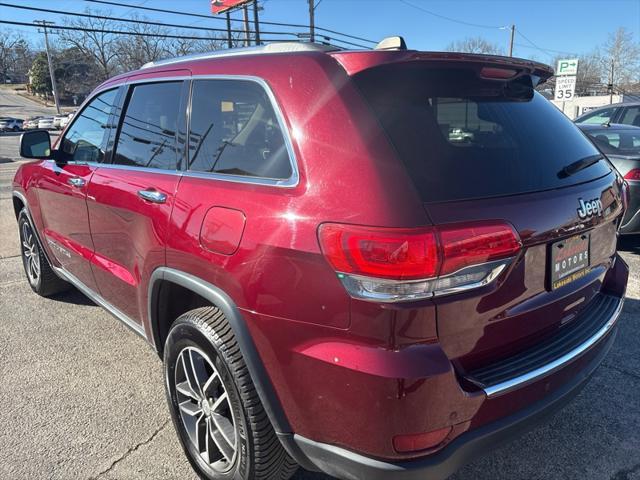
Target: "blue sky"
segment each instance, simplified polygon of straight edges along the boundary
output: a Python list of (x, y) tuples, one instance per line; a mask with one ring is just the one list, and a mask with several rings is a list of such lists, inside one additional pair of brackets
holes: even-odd
[[(497, 28), (514, 23), (519, 33), (516, 37), (515, 55), (549, 62), (557, 54), (549, 51), (541, 51), (532, 45), (545, 49), (579, 53), (586, 52), (605, 41), (608, 34), (623, 25), (634, 33), (636, 40), (640, 42), (640, 0), (370, 0), (322, 0), (316, 11), (316, 24), (320, 26), (376, 40), (388, 35), (403, 34), (410, 48), (426, 50), (442, 50), (451, 42), (471, 36), (481, 36), (502, 46), (506, 51), (509, 39), (509, 30)], [(308, 21), (307, 0), (265, 0), (261, 20), (303, 23)], [(15, 4), (72, 11), (83, 11), (87, 6), (108, 10), (115, 16), (130, 16), (134, 10), (129, 8), (101, 6), (81, 0), (6, 0)], [(117, 0), (123, 3), (205, 14), (209, 13), (209, 0)], [(0, 19), (31, 22), (34, 18), (60, 21), (59, 15), (17, 10), (0, 6)], [(225, 22), (148, 12), (141, 12), (148, 17), (158, 21), (208, 26), (224, 27)], [(19, 28), (37, 39), (38, 34), (26, 28)], [(449, 17), (459, 22), (454, 22), (441, 17)], [(431, 14), (420, 9), (430, 10)]]

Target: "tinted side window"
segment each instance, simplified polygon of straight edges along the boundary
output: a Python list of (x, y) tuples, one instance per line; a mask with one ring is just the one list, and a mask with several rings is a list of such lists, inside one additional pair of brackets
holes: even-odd
[(627, 107), (624, 114), (623, 118), (619, 123), (625, 124), (632, 125), (640, 127), (640, 107)]
[(126, 107), (120, 122), (120, 129), (116, 145), (113, 163), (117, 164), (141, 167), (165, 169), (176, 169), (177, 159), (176, 133), (177, 129), (182, 82), (159, 83), (135, 85), (130, 92)]
[(193, 86), (189, 149), (189, 170), (277, 179), (287, 179), (291, 177), (292, 170), (283, 134), (268, 96), (260, 85), (251, 81), (227, 80), (196, 80)]
[(596, 124), (602, 124), (606, 123), (611, 120), (614, 114), (615, 110), (614, 108), (609, 108), (589, 114), (582, 118), (579, 123)]
[(108, 120), (117, 95), (117, 88), (102, 93), (92, 100), (81, 112), (66, 132), (61, 145), (60, 154), (63, 160), (83, 162), (102, 162), (104, 155), (104, 145), (109, 131)]

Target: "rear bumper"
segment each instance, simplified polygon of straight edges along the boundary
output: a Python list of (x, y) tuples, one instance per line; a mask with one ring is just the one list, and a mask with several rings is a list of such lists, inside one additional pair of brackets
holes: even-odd
[(446, 478), (474, 458), (495, 448), (505, 441), (534, 427), (566, 404), (577, 395), (609, 351), (615, 339), (616, 331), (614, 326), (598, 345), (597, 352), (581, 370), (567, 383), (542, 399), (513, 414), (462, 434), (439, 452), (417, 460), (398, 462), (388, 462), (367, 457), (335, 446), (319, 443), (297, 435), (283, 436), (282, 441), (301, 464), (307, 468), (313, 466), (326, 473), (345, 480), (375, 480), (380, 479), (415, 480), (428, 478), (434, 480)]

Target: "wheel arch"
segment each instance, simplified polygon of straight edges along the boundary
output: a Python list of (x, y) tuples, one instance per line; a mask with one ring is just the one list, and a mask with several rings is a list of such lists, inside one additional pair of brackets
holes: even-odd
[(221, 289), (199, 278), (184, 272), (166, 267), (160, 267), (154, 271), (150, 278), (148, 294), (148, 308), (152, 339), (158, 352), (162, 356), (164, 344), (163, 333), (162, 316), (160, 310), (162, 289), (167, 283), (176, 285), (187, 290), (204, 299), (212, 305), (222, 310), (234, 333), (259, 397), (272, 424), (277, 434), (291, 434), (291, 428), (260, 357), (241, 312), (231, 298)]
[(21, 210), (26, 207), (26, 203), (23, 196), (19, 194), (20, 193), (14, 191), (12, 195), (13, 208), (14, 210), (15, 218), (18, 219)]

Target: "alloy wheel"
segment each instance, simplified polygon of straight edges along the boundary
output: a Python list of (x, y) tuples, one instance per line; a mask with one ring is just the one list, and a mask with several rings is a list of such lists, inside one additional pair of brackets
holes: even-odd
[(237, 426), (227, 390), (218, 371), (214, 366), (213, 361), (202, 351), (193, 347), (186, 347), (178, 355), (175, 371), (175, 379), (176, 393), (181, 420), (191, 442), (204, 461), (216, 472), (225, 473), (231, 469), (237, 457), (238, 434)]
[(22, 235), (22, 248), (23, 260), (25, 264), (25, 269), (30, 282), (33, 285), (37, 284), (41, 272), (40, 263), (40, 257), (36, 238), (30, 226), (27, 222), (23, 222), (21, 231)]

